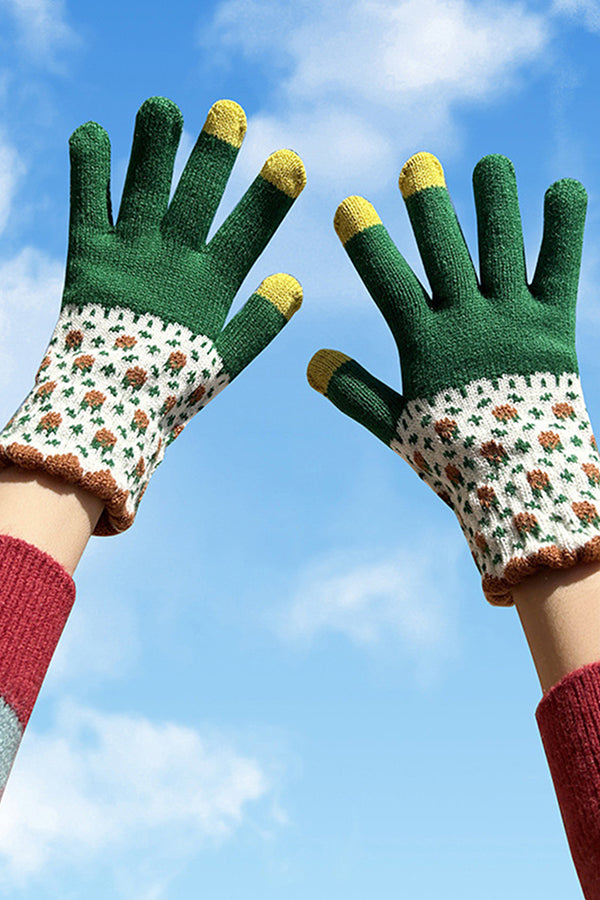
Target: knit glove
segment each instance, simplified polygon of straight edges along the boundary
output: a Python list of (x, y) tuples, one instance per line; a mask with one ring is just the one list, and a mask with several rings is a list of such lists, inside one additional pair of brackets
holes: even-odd
[(299, 283), (289, 275), (273, 275), (265, 279), (239, 312), (222, 327), (241, 283), (306, 183), (304, 167), (297, 154), (285, 149), (272, 154), (240, 202), (208, 243), (206, 237), (245, 133), (246, 115), (236, 103), (225, 100), (214, 103), (169, 204), (174, 161), (182, 129), (182, 116), (175, 103), (156, 96), (144, 102), (137, 115), (132, 149), (119, 215), (114, 226), (110, 206), (110, 144), (106, 132), (94, 122), (85, 123), (70, 137), (71, 197), (68, 255), (64, 293), (58, 322), (38, 372), (34, 388), (0, 434), (0, 465), (42, 470), (85, 488), (106, 502), (95, 534), (121, 533), (131, 525), (143, 493), (166, 448), (188, 422), (270, 342), (299, 307), (303, 296)]
[(441, 164), (429, 153), (417, 153), (403, 167), (399, 182), (431, 289), (429, 296), (393, 243), (372, 205), (360, 197), (348, 197), (338, 208), (333, 224), (350, 258), (393, 333), (400, 355), (403, 396), (379, 381), (350, 358), (333, 350), (319, 350), (308, 365), (308, 382), (344, 412), (359, 421), (405, 459), (456, 513), (480, 572), (486, 598), (494, 605), (512, 605), (512, 587), (542, 567), (563, 568), (600, 559), (600, 460), (579, 382), (575, 342), (575, 311), (587, 197), (582, 184), (568, 178), (554, 183), (545, 194), (543, 241), (533, 281), (528, 286), (515, 175), (511, 161), (499, 155), (486, 156), (475, 167), (473, 179), (478, 225), (480, 268), (479, 282), (448, 193)]

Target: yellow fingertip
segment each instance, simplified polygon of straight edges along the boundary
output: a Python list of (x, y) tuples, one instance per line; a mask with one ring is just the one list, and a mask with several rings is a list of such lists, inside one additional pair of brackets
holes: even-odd
[(284, 273), (278, 273), (269, 276), (262, 281), (256, 292), (262, 297), (271, 303), (289, 320), (298, 310), (302, 304), (303, 292), (300, 283), (291, 275)]
[(327, 395), (329, 384), (332, 377), (339, 367), (351, 358), (341, 352), (329, 349), (323, 349), (314, 354), (308, 365), (307, 372), (307, 378), (311, 387), (324, 395)]
[(245, 136), (247, 123), (245, 113), (241, 106), (232, 100), (219, 100), (214, 103), (208, 113), (206, 121), (202, 130), (228, 143), (237, 148), (241, 146)]
[(334, 227), (337, 234), (344, 245), (355, 235), (374, 225), (381, 224), (381, 220), (373, 206), (365, 199), (359, 196), (350, 196), (343, 201), (337, 209), (334, 218)]
[(293, 199), (299, 195), (306, 185), (306, 172), (303, 162), (297, 154), (288, 149), (281, 149), (270, 155), (264, 164), (260, 174), (265, 179)]
[(419, 152), (410, 157), (403, 167), (399, 177), (399, 186), (404, 199), (428, 187), (437, 186), (445, 187), (446, 185), (443, 169), (440, 162), (433, 154), (426, 152)]

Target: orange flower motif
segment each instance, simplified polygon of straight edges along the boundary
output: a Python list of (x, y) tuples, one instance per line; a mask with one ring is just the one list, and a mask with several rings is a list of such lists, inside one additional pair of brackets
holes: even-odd
[(584, 524), (588, 525), (593, 523), (598, 519), (598, 514), (595, 505), (588, 501), (572, 502), (572, 508), (575, 514)]
[(92, 441), (92, 446), (96, 447), (101, 447), (104, 449), (112, 449), (117, 441), (116, 437), (110, 430), (103, 428), (96, 432)]
[(134, 414), (132, 422), (132, 427), (136, 428), (141, 432), (146, 430), (150, 422), (149, 418), (145, 412), (139, 409), (137, 409)]
[(454, 438), (458, 430), (458, 426), (454, 420), (455, 419), (438, 419), (438, 421), (433, 423), (433, 427), (436, 433), (446, 444)]
[(594, 435), (592, 434), (590, 438), (590, 442), (593, 448), (597, 451), (598, 449), (596, 440)]
[(168, 414), (175, 405), (177, 401), (177, 396), (171, 395), (166, 398), (164, 402), (160, 413), (164, 415)]
[(496, 500), (496, 496), (494, 488), (491, 486), (482, 486), (477, 489), (477, 494), (481, 507), (485, 509), (489, 509), (493, 505)]
[(492, 441), (482, 444), (480, 451), (481, 455), (491, 463), (489, 464), (498, 465), (506, 461), (507, 457), (507, 453), (502, 444)]
[(491, 410), (494, 417), (505, 424), (508, 421), (518, 418), (518, 410), (509, 404), (502, 404)]
[(597, 485), (600, 481), (600, 471), (597, 466), (591, 463), (582, 463), (582, 469), (588, 478), (591, 485)]
[(188, 399), (188, 404), (194, 404), (200, 402), (206, 392), (205, 386), (200, 385), (191, 393)]
[(170, 355), (167, 361), (166, 365), (174, 371), (179, 371), (185, 366), (187, 359), (186, 355), (180, 351), (173, 351)]
[(66, 349), (73, 350), (77, 350), (81, 345), (83, 341), (83, 333), (79, 330), (72, 330), (68, 332), (65, 338), (65, 345)]
[(131, 349), (137, 343), (137, 339), (133, 336), (129, 335), (120, 335), (115, 341), (114, 347), (120, 349)]
[(488, 549), (488, 544), (486, 539), (482, 533), (478, 532), (474, 536), (474, 540), (475, 544), (482, 553), (485, 553)]
[(102, 406), (106, 399), (106, 395), (97, 390), (90, 390), (85, 394), (82, 402), (82, 406), (85, 406), (93, 410), (97, 410)]
[(513, 518), (513, 522), (520, 534), (532, 533), (538, 529), (538, 523), (536, 517), (531, 513), (518, 513)]
[(82, 373), (86, 373), (90, 371), (94, 363), (95, 359), (92, 355), (85, 354), (76, 358), (73, 362), (73, 367), (79, 369)]
[(526, 474), (527, 480), (534, 493), (539, 494), (542, 490), (546, 490), (550, 484), (549, 476), (543, 470), (532, 470)]
[(540, 432), (538, 436), (538, 441), (544, 449), (550, 452), (557, 449), (562, 448), (561, 440), (559, 435), (551, 431)]
[(448, 464), (445, 468), (445, 472), (450, 482), (455, 485), (458, 484), (462, 484), (463, 478), (459, 468), (452, 464)]
[(135, 472), (138, 478), (142, 477), (145, 471), (145, 463), (143, 457), (140, 458), (136, 466)]
[(145, 383), (147, 379), (147, 371), (137, 365), (128, 369), (125, 374), (123, 381), (124, 386), (128, 387), (132, 387), (135, 389), (140, 389)]
[(573, 406), (566, 402), (558, 402), (552, 406), (552, 410), (556, 418), (561, 419), (565, 419), (570, 418), (575, 416), (575, 412)]
[(172, 440), (173, 440), (179, 436), (184, 429), (185, 426), (181, 425), (177, 425), (172, 431)]
[(41, 418), (35, 431), (44, 431), (48, 434), (56, 432), (62, 421), (62, 417), (60, 413), (56, 412), (49, 412)]
[(421, 470), (426, 472), (430, 472), (430, 468), (429, 465), (423, 456), (420, 451), (415, 451), (413, 456), (413, 460), (416, 466)]
[(453, 506), (452, 501), (449, 495), (446, 491), (439, 491), (441, 492), (436, 492), (439, 498), (445, 503), (452, 508)]
[(46, 355), (40, 364), (38, 371), (38, 375), (45, 369), (50, 365), (51, 360), (49, 355)]
[(36, 397), (44, 398), (50, 395), (54, 391), (56, 387), (56, 382), (54, 381), (44, 383), (38, 388), (35, 394)]

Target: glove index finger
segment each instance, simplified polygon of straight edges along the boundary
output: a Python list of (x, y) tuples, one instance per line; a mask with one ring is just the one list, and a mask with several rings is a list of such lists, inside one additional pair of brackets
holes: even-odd
[(246, 275), (266, 246), (306, 184), (306, 172), (301, 158), (292, 150), (282, 149), (271, 154), (265, 162), (258, 176), (209, 242), (206, 249), (219, 276), (227, 285), (232, 299)]
[(377, 379), (354, 360), (340, 351), (323, 349), (316, 352), (309, 363), (307, 370), (307, 378), (311, 387), (325, 396), (343, 412), (367, 428), (389, 447), (396, 436), (396, 426), (401, 414), (404, 403), (402, 396), (387, 385)]
[(395, 337), (399, 341), (412, 311), (427, 308), (427, 293), (395, 245), (372, 204), (361, 196), (349, 196), (339, 205), (334, 217), (334, 227), (360, 277), (386, 320)]
[(277, 335), (301, 306), (303, 296), (302, 287), (294, 277), (283, 272), (266, 277), (245, 304), (227, 324), (217, 339), (215, 345), (230, 379), (235, 378)]
[(163, 233), (172, 235), (197, 251), (203, 246), (246, 132), (246, 116), (241, 106), (230, 100), (219, 100), (213, 104), (208, 113), (207, 118), (183, 171), (171, 202), (162, 223)]
[(403, 167), (399, 177), (399, 187), (405, 202), (424, 267), (431, 287), (435, 307), (456, 303), (478, 293), (477, 276), (448, 191), (442, 166), (438, 159), (429, 152), (418, 152), (409, 158)]

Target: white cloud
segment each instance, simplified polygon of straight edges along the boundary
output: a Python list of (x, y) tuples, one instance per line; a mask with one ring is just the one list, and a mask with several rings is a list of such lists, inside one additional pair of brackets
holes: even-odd
[(33, 247), (25, 247), (14, 257), (0, 262), (0, 416), (8, 418), (33, 385), (34, 375), (53, 331), (60, 306), (63, 281), (63, 264)]
[[(77, 598), (54, 655), (44, 683), (44, 695), (64, 693), (65, 687), (89, 689), (90, 685), (98, 682), (104, 684), (109, 679), (122, 678), (131, 670), (140, 654), (140, 643), (138, 622), (134, 613), (122, 595), (96, 593), (90, 584), (91, 579), (83, 580), (79, 572)], [(86, 556), (98, 546), (93, 543), (86, 551)]]
[(28, 54), (38, 62), (54, 64), (59, 52), (76, 44), (78, 39), (75, 33), (65, 19), (65, 9), (63, 0), (0, 0), (0, 8), (4, 8), (12, 15), (17, 27), (21, 44)]
[(556, 14), (566, 14), (577, 19), (581, 19), (586, 27), (593, 31), (600, 31), (600, 4), (599, 0), (554, 0), (552, 8), (552, 12)]
[(267, 59), (271, 68), (280, 74), (279, 84), (269, 99), (269, 113), (259, 113), (256, 134), (263, 137), (263, 153), (275, 148), (267, 143), (275, 132), (297, 146), (310, 164), (311, 173), (335, 180), (340, 170), (368, 181), (369, 186), (381, 184), (381, 167), (388, 168), (391, 156), (413, 152), (436, 135), (436, 150), (455, 141), (454, 112), (458, 104), (489, 99), (512, 88), (521, 67), (540, 56), (550, 37), (544, 18), (514, 4), (481, 4), (465, 0), (329, 0), (316, 5), (307, 0), (293, 4), (263, 3), (258, 0), (225, 0), (218, 10), (211, 30), (203, 36), (204, 47), (241, 53), (259, 63)]
[(445, 538), (435, 541), (436, 553), (431, 553), (432, 542), (427, 540), (379, 558), (357, 557), (356, 552), (337, 552), (309, 566), (300, 576), (289, 606), (280, 617), (278, 627), (282, 637), (302, 645), (309, 644), (320, 635), (335, 633), (343, 635), (357, 646), (380, 650), (389, 643), (416, 662), (416, 674), (420, 681), (429, 680), (439, 666), (455, 654), (458, 641), (455, 623), (454, 597), (457, 561), (464, 552), (462, 541)]
[(18, 181), (25, 171), (25, 167), (16, 150), (10, 145), (0, 139), (0, 233), (6, 228), (12, 205), (13, 199)]
[(143, 844), (145, 860), (154, 859), (160, 875), (166, 876), (169, 862), (195, 853), (202, 841), (223, 841), (244, 823), (248, 805), (264, 798), (271, 788), (260, 762), (237, 751), (225, 738), (168, 722), (158, 723), (139, 716), (105, 713), (66, 702), (61, 705), (54, 727), (43, 734), (28, 728), (0, 808), (0, 857), (3, 861), (0, 885), (23, 884), (60, 866), (84, 866), (103, 853), (115, 861), (115, 878), (119, 878), (119, 869), (136, 867), (129, 851)]

